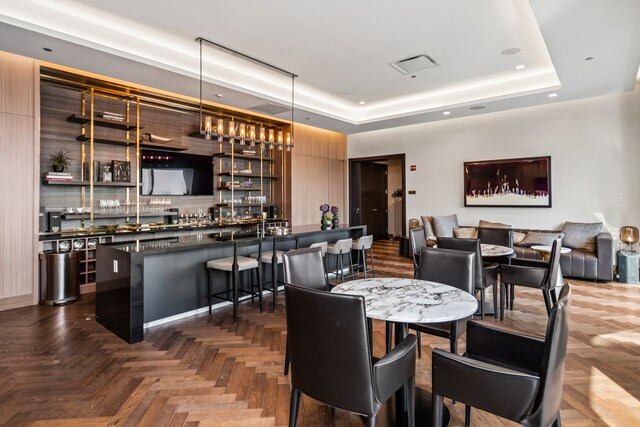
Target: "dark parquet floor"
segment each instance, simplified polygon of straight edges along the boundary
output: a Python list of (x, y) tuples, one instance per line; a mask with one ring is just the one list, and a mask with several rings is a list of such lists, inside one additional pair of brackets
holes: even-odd
[[(0, 313), (0, 426), (107, 426), (112, 425), (135, 426), (282, 426), (288, 423), (289, 379), (282, 374), (286, 332), (283, 299), (280, 295), (274, 312), (259, 313), (257, 304), (241, 304), (239, 323), (233, 324), (230, 307), (216, 310), (211, 318), (201, 315), (147, 329), (144, 343), (128, 345), (95, 322), (93, 296), (87, 293), (78, 303), (60, 307), (34, 306)], [(572, 322), (568, 356), (565, 371), (562, 413), (564, 426), (614, 425), (619, 426), (639, 426), (640, 419), (640, 287), (616, 283), (594, 283), (567, 279), (573, 286)], [(504, 326), (539, 335), (544, 333), (547, 318), (541, 296), (537, 292), (519, 291), (514, 309), (506, 314)], [(341, 426), (362, 425), (360, 418), (340, 411), (332, 418), (329, 408), (308, 398), (303, 398), (300, 426)], [(398, 256), (397, 242), (377, 242), (375, 246), (376, 271), (379, 276), (410, 277), (412, 272), (411, 260)], [(431, 361), (428, 349), (417, 364), (417, 384), (430, 389)], [(500, 426), (513, 424), (479, 411), (473, 411), (472, 425)], [(382, 323), (376, 323), (374, 331), (375, 354), (382, 355), (384, 339)], [(447, 403), (453, 415), (452, 425), (463, 425), (464, 406)], [(447, 340), (423, 335), (423, 346), (448, 349)], [(500, 323), (488, 317), (487, 323)]]

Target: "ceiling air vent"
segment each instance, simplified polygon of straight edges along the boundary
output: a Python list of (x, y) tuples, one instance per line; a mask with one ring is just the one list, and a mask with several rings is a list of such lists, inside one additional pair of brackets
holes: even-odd
[(291, 111), (292, 108), (269, 102), (271, 103), (262, 104), (248, 108), (251, 110), (263, 113), (270, 115), (277, 115), (286, 112)]
[(388, 64), (401, 73), (405, 75), (410, 75), (430, 69), (436, 67), (440, 65), (434, 58), (427, 54), (423, 54), (404, 59)]

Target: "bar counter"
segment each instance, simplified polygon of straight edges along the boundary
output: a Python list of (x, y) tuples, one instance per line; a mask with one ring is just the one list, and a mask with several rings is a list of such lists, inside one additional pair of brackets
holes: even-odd
[[(258, 251), (259, 242), (263, 243), (263, 251), (272, 249), (273, 240), (281, 236), (258, 237), (255, 231), (222, 232), (191, 236), (98, 245), (97, 250), (96, 293), (96, 318), (98, 322), (129, 343), (141, 342), (144, 338), (144, 328), (208, 311), (208, 275), (206, 261), (233, 256), (233, 242), (240, 240), (250, 244), (242, 247), (241, 255), (247, 256)], [(299, 248), (308, 247), (311, 243), (326, 241), (330, 243), (346, 238), (358, 238), (366, 233), (366, 226), (356, 226), (323, 231), (318, 230), (310, 231), (308, 227), (293, 227), (293, 234), (284, 237), (296, 236)], [(213, 293), (224, 291), (228, 285), (228, 276), (222, 271), (212, 271)], [(269, 269), (263, 269), (263, 283), (270, 281)], [(294, 242), (290, 241), (285, 249), (293, 249)], [(217, 306), (229, 304), (225, 302)]]

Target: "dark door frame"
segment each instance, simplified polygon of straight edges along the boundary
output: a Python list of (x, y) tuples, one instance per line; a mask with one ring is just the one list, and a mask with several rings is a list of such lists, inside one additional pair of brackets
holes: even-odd
[(356, 204), (356, 192), (361, 191), (357, 187), (356, 182), (353, 178), (354, 174), (353, 171), (354, 163), (374, 162), (378, 161), (397, 160), (401, 160), (402, 176), (402, 190), (403, 194), (402, 201), (402, 236), (406, 236), (406, 193), (406, 172), (405, 154), (394, 154), (378, 156), (355, 158), (349, 158), (349, 204), (350, 208), (349, 217), (349, 224), (351, 225), (351, 218), (353, 213), (353, 209)]

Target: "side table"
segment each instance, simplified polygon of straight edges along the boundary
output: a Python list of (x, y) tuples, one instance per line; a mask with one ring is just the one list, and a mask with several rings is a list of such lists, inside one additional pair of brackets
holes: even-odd
[(618, 265), (619, 281), (625, 283), (639, 284), (639, 261), (640, 255), (639, 253), (623, 250), (619, 250), (617, 255)]

